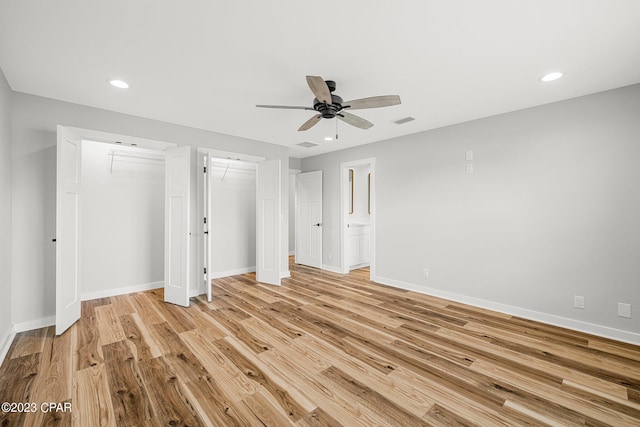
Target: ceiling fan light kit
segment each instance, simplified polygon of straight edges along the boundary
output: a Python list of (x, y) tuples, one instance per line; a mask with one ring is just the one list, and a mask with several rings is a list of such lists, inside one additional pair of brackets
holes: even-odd
[(318, 123), (322, 118), (327, 119), (337, 118), (350, 125), (363, 129), (369, 129), (374, 125), (365, 119), (345, 111), (346, 108), (351, 110), (358, 109), (377, 108), (397, 105), (401, 103), (399, 95), (394, 95), (378, 96), (358, 99), (350, 101), (344, 102), (340, 96), (333, 94), (336, 88), (336, 82), (331, 80), (325, 80), (319, 76), (306, 76), (307, 83), (312, 92), (316, 96), (313, 100), (313, 108), (301, 106), (263, 105), (256, 105), (256, 107), (265, 108), (294, 109), (300, 109), (316, 111), (318, 113), (301, 125), (298, 131), (306, 131)]

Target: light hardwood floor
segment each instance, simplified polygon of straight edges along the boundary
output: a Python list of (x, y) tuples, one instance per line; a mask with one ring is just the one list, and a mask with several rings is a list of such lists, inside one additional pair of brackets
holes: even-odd
[[(22, 426), (55, 425), (99, 426), (106, 425), (317, 426), (510, 425), (640, 425), (640, 347), (570, 331), (429, 296), (370, 283), (367, 270), (344, 276), (292, 265), (292, 276), (279, 287), (257, 284), (253, 273), (213, 281), (213, 302), (201, 297), (192, 299), (189, 309), (162, 303), (162, 289), (84, 302), (80, 321), (58, 338), (51, 327), (18, 334), (0, 370), (0, 402), (35, 402), (38, 406), (36, 413), (0, 413), (0, 425)], [(41, 403), (70, 403), (71, 412), (41, 412)]]

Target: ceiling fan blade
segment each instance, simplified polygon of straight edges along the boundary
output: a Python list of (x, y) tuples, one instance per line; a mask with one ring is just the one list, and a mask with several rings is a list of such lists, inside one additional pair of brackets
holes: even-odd
[(298, 130), (299, 131), (305, 131), (309, 129), (315, 125), (319, 122), (321, 118), (321, 114), (317, 114), (303, 124)]
[(300, 106), (294, 106), (274, 105), (256, 105), (256, 107), (263, 108), (284, 109), (294, 109), (309, 110), (313, 110), (313, 108)]
[(390, 106), (397, 105), (401, 103), (400, 97), (397, 95), (387, 95), (385, 96), (379, 96), (364, 98), (348, 101), (343, 103), (344, 108), (348, 108), (352, 110), (359, 109), (377, 108)]
[(370, 129), (373, 125), (372, 123), (358, 116), (342, 111), (336, 116), (341, 120), (350, 125), (363, 129)]
[(311, 90), (315, 96), (319, 101), (324, 102), (331, 104), (332, 102), (331, 93), (326, 83), (322, 77), (318, 76), (306, 76), (307, 82)]

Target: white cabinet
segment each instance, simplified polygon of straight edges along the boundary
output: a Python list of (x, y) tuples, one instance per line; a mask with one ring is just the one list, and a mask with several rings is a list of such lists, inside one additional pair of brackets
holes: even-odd
[(369, 265), (370, 253), (369, 255), (370, 239), (370, 225), (362, 223), (350, 223), (348, 229), (348, 247), (347, 251), (348, 257), (348, 264), (350, 269), (359, 268)]

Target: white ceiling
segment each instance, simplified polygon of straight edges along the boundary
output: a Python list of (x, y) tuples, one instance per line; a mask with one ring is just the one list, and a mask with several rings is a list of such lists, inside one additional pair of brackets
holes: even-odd
[[(623, 86), (640, 82), (640, 0), (546, 0), (526, 1), (502, 0), (398, 0), (304, 1), (298, 0), (172, 1), (0, 0), (0, 66), (13, 90), (169, 122), (288, 146), (292, 157), (304, 157)], [(324, 120), (306, 133), (296, 129), (314, 114), (310, 111), (258, 109), (254, 104), (311, 105), (313, 99), (304, 75), (318, 75), (337, 82), (337, 93), (345, 100), (378, 95), (399, 94), (403, 103), (398, 106), (354, 112), (375, 124), (367, 131), (339, 122), (339, 141), (325, 142), (324, 137), (336, 134), (335, 120)], [(539, 77), (551, 70), (563, 70), (567, 76), (553, 83), (540, 83)], [(130, 82), (131, 89), (119, 91), (106, 83), (114, 77)], [(412, 115), (416, 120), (400, 126), (391, 121)], [(305, 140), (321, 144), (313, 149), (295, 146)]]

